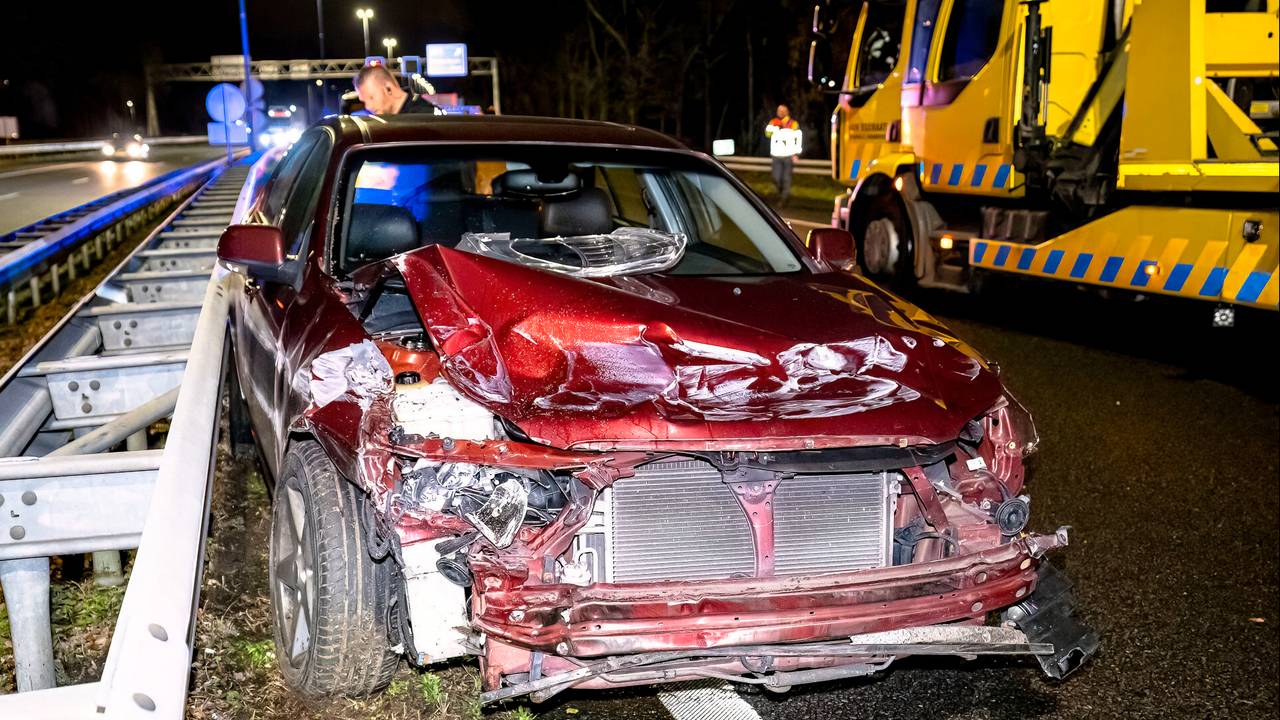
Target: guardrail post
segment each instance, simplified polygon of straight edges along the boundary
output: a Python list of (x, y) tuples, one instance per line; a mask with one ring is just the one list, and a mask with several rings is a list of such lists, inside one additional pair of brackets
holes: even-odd
[(50, 613), (50, 568), (49, 557), (0, 561), (0, 587), (3, 591), (8, 617), (15, 661), (17, 692), (54, 688), (55, 682)]
[(99, 551), (92, 553), (92, 565), (94, 576), (94, 584), (101, 586), (118, 586), (124, 583), (122, 568), (121, 556), (119, 551), (109, 550), (111, 551)]
[[(92, 564), (95, 584), (102, 586), (118, 586), (123, 584), (125, 580), (122, 569), (121, 552), (112, 550), (110, 551), (100, 551), (92, 553)], [(147, 433), (144, 429), (129, 435), (126, 439), (126, 451), (143, 451), (148, 449)]]

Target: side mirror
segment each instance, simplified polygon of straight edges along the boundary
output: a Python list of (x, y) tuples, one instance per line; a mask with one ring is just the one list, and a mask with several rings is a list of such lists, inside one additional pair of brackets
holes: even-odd
[(283, 234), (279, 228), (271, 225), (248, 225), (230, 225), (220, 236), (217, 248), (218, 259), (234, 271), (254, 279), (275, 282), (289, 282), (292, 274), (286, 268), (286, 249)]
[(846, 269), (856, 261), (856, 253), (853, 237), (846, 229), (833, 228), (818, 228), (811, 230), (807, 237), (806, 246), (811, 256), (818, 262), (834, 270)]

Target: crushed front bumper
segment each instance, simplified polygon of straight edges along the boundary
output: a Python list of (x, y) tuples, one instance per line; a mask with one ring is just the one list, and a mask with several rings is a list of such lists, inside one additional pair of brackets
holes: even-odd
[(1025, 540), (1020, 540), (983, 551), (933, 562), (825, 575), (735, 579), (718, 581), (577, 585), (526, 585), (507, 591), (495, 590), (482, 593), (473, 622), (483, 633), (508, 643), (563, 656), (595, 657), (646, 652), (808, 641), (977, 618), (1019, 602), (1034, 590), (1037, 563)]
[[(1034, 654), (1050, 677), (1064, 678), (1098, 649), (1097, 635), (1074, 619), (1064, 577), (1037, 559), (1062, 536), (1031, 536), (985, 551), (932, 562), (821, 576), (594, 586), (536, 585), (505, 592), (485, 592), (479, 598), (475, 623), (495, 645), (524, 648), (555, 663), (556, 671), (499, 687), (497, 674), (486, 676), (486, 703), (529, 693), (537, 700), (568, 686), (597, 686), (651, 682), (702, 676), (785, 686), (864, 674), (909, 654)], [(927, 633), (906, 636), (909, 641), (866, 643), (869, 634), (933, 627), (947, 623), (983, 626), (989, 613), (1005, 609), (1003, 630), (1016, 626), (1024, 641), (959, 645), (929, 640)], [(805, 674), (753, 671), (741, 678), (709, 671), (732, 661), (749, 670), (761, 655), (785, 659), (787, 668), (822, 668)]]

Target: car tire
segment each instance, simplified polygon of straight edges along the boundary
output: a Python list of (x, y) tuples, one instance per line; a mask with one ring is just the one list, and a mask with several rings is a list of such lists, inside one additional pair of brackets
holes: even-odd
[(379, 691), (388, 685), (398, 666), (399, 656), (393, 652), (388, 632), (388, 601), (394, 590), (393, 558), (375, 561), (368, 552), (363, 521), (366, 494), (339, 474), (316, 441), (293, 441), (285, 457), (275, 490), (269, 557), (269, 572), (276, 655), (287, 686), (307, 697), (362, 696)]

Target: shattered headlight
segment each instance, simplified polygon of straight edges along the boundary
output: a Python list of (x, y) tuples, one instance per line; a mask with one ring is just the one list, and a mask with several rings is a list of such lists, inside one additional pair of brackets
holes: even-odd
[(502, 548), (511, 545), (523, 524), (543, 525), (550, 522), (567, 501), (566, 479), (545, 471), (504, 469), (460, 462), (441, 462), (419, 459), (410, 467), (402, 470), (403, 488), (400, 496), (407, 506), (419, 510), (448, 513), (463, 518), (496, 547)]

